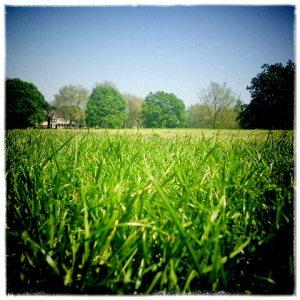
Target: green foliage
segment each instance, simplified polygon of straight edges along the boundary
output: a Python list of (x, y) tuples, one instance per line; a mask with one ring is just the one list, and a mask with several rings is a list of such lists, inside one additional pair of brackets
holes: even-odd
[(205, 104), (202, 104), (199, 103), (192, 105), (188, 108), (187, 112), (188, 120), (188, 126), (192, 128), (212, 128), (211, 120), (210, 118), (211, 110), (209, 106)]
[(202, 128), (236, 128), (237, 125), (235, 120), (237, 116), (235, 109), (234, 109), (237, 104), (239, 100), (234, 93), (231, 88), (227, 87), (226, 83), (221, 84), (213, 82), (210, 82), (209, 86), (201, 91), (200, 96), (200, 103), (195, 105), (190, 108), (189, 113), (189, 122), (190, 126), (194, 127), (198, 127), (198, 125), (205, 126)]
[(53, 104), (61, 113), (65, 119), (70, 121), (70, 124), (83, 125), (85, 120), (85, 110), (86, 104), (88, 100), (88, 91), (84, 88), (80, 86), (69, 85), (64, 87), (60, 88), (59, 93), (55, 95), (55, 98)]
[[(188, 119), (188, 126), (191, 128), (213, 128), (212, 118), (213, 114), (213, 109), (206, 104), (196, 103), (198, 104), (191, 105), (187, 111)], [(238, 113), (236, 109), (232, 108), (220, 108), (218, 117), (215, 123), (215, 127), (225, 129), (233, 129), (238, 127), (236, 120)]]
[(7, 284), (8, 292), (99, 294), (129, 294), (225, 292), (236, 293), (293, 293), (293, 215), (294, 170), (293, 133), (289, 132), (238, 131), (150, 130), (135, 131), (105, 130), (52, 131), (46, 130), (10, 131), (6, 134), (7, 214)]
[(126, 119), (125, 123), (127, 128), (141, 127), (142, 125), (141, 114), (142, 106), (144, 102), (145, 101), (141, 98), (130, 94), (124, 94), (124, 96), (126, 103)]
[(95, 83), (94, 88), (101, 87), (110, 87), (116, 89), (114, 90), (118, 90), (118, 89), (115, 83), (111, 81), (105, 80), (99, 83)]
[(114, 128), (118, 128), (123, 127), (125, 119), (125, 99), (116, 89), (111, 86), (107, 85), (101, 85), (96, 87), (95, 87), (91, 95), (87, 104), (86, 113), (86, 124), (91, 127)]
[(239, 123), (242, 128), (288, 129), (293, 129), (294, 123), (294, 101), (295, 69), (295, 64), (291, 61), (289, 61), (285, 67), (280, 63), (270, 65), (266, 64), (262, 66), (263, 71), (253, 78), (250, 86), (246, 88), (250, 91), (252, 99), (249, 105), (245, 105), (243, 106), (238, 118)]
[(150, 93), (145, 99), (142, 110), (142, 117), (144, 126), (150, 128), (180, 128), (186, 126), (186, 115), (184, 102), (175, 95), (170, 93), (166, 93), (161, 91), (154, 93)]
[(6, 119), (6, 129), (21, 128), (33, 127), (37, 125), (46, 119), (46, 111), (48, 108), (49, 104), (45, 101), (44, 97), (36, 87), (34, 84), (23, 81), (20, 79), (17, 78), (13, 79), (6, 79), (6, 111), (5, 115)]

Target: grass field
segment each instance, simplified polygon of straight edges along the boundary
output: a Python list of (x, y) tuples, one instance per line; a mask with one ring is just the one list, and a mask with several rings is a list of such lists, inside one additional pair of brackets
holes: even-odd
[(245, 294), (292, 294), (294, 290), (294, 249), (293, 245), (294, 213), (294, 161), (293, 132), (189, 130), (169, 130), (15, 130), (6, 133), (7, 224), (6, 236), (7, 246), (7, 293), (139, 294), (170, 293), (215, 293), (219, 292)]

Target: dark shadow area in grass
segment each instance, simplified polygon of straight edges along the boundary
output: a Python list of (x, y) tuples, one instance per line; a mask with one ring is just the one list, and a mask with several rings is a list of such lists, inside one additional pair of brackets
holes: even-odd
[[(254, 295), (293, 295), (295, 291), (294, 256), (294, 234), (292, 226), (286, 225), (267, 244), (259, 246), (254, 253), (244, 253), (248, 258), (234, 267), (229, 274), (227, 289), (221, 291), (226, 294), (240, 294), (244, 295), (250, 293)], [(7, 249), (10, 254), (7, 260), (7, 294), (70, 294), (77, 295), (81, 294), (98, 295), (112, 295), (117, 293), (104, 287), (91, 287), (87, 286), (81, 289), (75, 287), (71, 288), (66, 288), (60, 280), (56, 277), (52, 275), (50, 270), (46, 268), (42, 278), (40, 272), (32, 272), (30, 280), (30, 283), (20, 280), (20, 265), (18, 245), (14, 239), (8, 239), (7, 242), (11, 247), (14, 243), (14, 248)], [(209, 283), (205, 278), (201, 278), (201, 292), (199, 292), (199, 282), (197, 279), (191, 286), (196, 294), (213, 293), (209, 288)], [(153, 291), (154, 293), (160, 291)]]
[(233, 293), (244, 294), (248, 291), (255, 295), (291, 295), (295, 293), (295, 276), (294, 265), (295, 261), (294, 252), (294, 232), (292, 226), (286, 225), (266, 244), (262, 245), (253, 253), (245, 253), (249, 258), (241, 264), (239, 266), (230, 277), (228, 284), (228, 292)]

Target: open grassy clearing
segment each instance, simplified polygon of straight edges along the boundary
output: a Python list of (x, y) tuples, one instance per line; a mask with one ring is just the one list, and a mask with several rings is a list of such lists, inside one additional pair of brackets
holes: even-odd
[(213, 138), (230, 141), (234, 139), (253, 140), (265, 140), (272, 137), (280, 138), (283, 134), (293, 138), (293, 131), (287, 131), (275, 130), (271, 131), (267, 130), (255, 130), (221, 129), (222, 130), (214, 129), (184, 129), (160, 129), (151, 128), (146, 129), (144, 128), (140, 129), (91, 129), (87, 130), (77, 129), (73, 130), (73, 132), (81, 133), (85, 131), (101, 134), (107, 134), (111, 136), (126, 135), (132, 135), (153, 136), (165, 138)]
[(59, 293), (132, 294), (209, 292), (254, 293), (292, 293), (294, 284), (293, 251), (293, 226), (294, 160), (292, 132), (187, 130), (68, 130), (54, 131), (46, 130), (8, 131), (6, 136), (7, 216), (7, 292), (12, 293), (32, 292)]

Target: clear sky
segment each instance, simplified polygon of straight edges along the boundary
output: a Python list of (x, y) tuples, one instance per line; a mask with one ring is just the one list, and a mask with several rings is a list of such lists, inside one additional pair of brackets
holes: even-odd
[(52, 101), (59, 88), (67, 84), (79, 84), (91, 90), (95, 83), (107, 80), (114, 82), (121, 92), (126, 92), (144, 97), (150, 92), (161, 90), (174, 93), (188, 105), (198, 102), (198, 92), (212, 81), (221, 83), (225, 81), (244, 102), (248, 103), (251, 97), (246, 89), (263, 64), (279, 62), (285, 63), (290, 59), (294, 60), (294, 8), (290, 6), (209, 6), (133, 7), (14, 7), (6, 6), (6, 77), (13, 78), (17, 77), (35, 84), (48, 101)]

